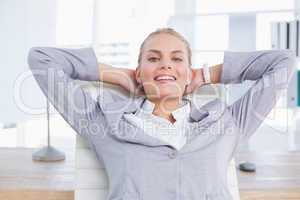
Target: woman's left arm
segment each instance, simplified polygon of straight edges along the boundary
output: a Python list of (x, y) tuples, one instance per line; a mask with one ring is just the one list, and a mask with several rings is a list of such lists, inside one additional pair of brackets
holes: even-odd
[(242, 135), (248, 138), (254, 133), (275, 105), (280, 96), (282, 89), (286, 89), (293, 73), (295, 70), (295, 55), (293, 51), (289, 50), (262, 50), (264, 51), (238, 52), (225, 51), (223, 64), (217, 65), (210, 68), (211, 83), (232, 84), (237, 83), (241, 83), (246, 80), (251, 80), (255, 81), (251, 88), (239, 99), (227, 108), (230, 112), (241, 134)]

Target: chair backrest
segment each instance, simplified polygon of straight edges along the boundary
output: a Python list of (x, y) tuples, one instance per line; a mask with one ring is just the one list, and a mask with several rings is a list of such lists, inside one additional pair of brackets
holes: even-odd
[[(75, 166), (76, 170), (75, 179), (75, 200), (83, 200), (87, 199), (92, 200), (106, 200), (108, 189), (108, 181), (106, 172), (104, 167), (103, 162), (98, 160), (94, 152), (92, 152), (87, 143), (84, 139), (77, 135), (76, 139), (75, 162), (76, 162)], [(115, 98), (120, 98), (128, 96), (128, 93), (121, 88), (107, 83), (91, 82), (87, 83), (81, 82), (83, 88), (87, 89), (92, 95), (95, 99), (99, 95), (104, 98), (106, 98), (105, 92), (116, 93)], [(214, 87), (208, 86), (202, 87), (196, 91), (195, 91), (193, 95), (197, 95), (196, 98), (198, 97), (204, 101), (208, 101), (214, 98), (218, 97), (225, 100), (224, 89), (216, 84)], [(240, 200), (239, 194), (237, 178), (235, 165), (234, 160), (232, 160), (228, 171), (228, 178), (230, 190), (235, 200)], [(114, 99), (106, 99), (108, 102)], [(189, 98), (195, 97), (190, 96)]]

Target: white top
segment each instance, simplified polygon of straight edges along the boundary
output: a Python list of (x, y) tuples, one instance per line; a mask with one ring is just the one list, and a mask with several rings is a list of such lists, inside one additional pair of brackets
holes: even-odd
[(190, 111), (190, 103), (187, 101), (183, 101), (181, 107), (172, 112), (173, 117), (176, 121), (172, 124), (171, 122), (164, 118), (156, 116), (152, 114), (155, 106), (156, 105), (146, 99), (143, 104), (140, 110), (139, 110), (134, 114), (132, 113), (124, 115), (125, 119), (139, 127), (146, 133), (153, 137), (155, 137), (168, 143), (178, 149), (182, 148), (186, 142), (186, 136), (185, 134), (187, 130), (188, 126), (188, 118)]

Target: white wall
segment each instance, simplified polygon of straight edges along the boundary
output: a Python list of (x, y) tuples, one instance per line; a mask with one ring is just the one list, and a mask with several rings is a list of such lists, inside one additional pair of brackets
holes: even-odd
[[(249, 14), (251, 15), (231, 15), (229, 18), (229, 43), (228, 50), (233, 51), (255, 51), (256, 49), (256, 18), (255, 14), (253, 15)], [(238, 85), (234, 84), (229, 87), (228, 94), (228, 104), (232, 103), (238, 99), (249, 89), (252, 84), (251, 82), (247, 81), (243, 83)]]
[[(23, 109), (24, 105), (21, 105), (20, 102), (15, 102), (14, 93), (14, 87), (19, 77), (28, 73), (27, 58), (28, 49), (33, 46), (50, 45), (55, 45), (56, 4), (56, 0), (0, 0), (0, 53), (1, 57), (0, 62), (0, 66), (2, 70), (0, 78), (1, 97), (0, 100), (0, 122), (8, 123), (9, 122), (18, 122), (32, 117), (28, 112)], [(40, 91), (32, 77), (25, 80), (21, 85), (20, 93), (22, 98), (23, 103), (27, 105), (26, 108), (32, 107), (34, 108), (45, 107), (45, 101)]]
[(230, 15), (229, 20), (229, 50), (244, 51), (248, 51), (255, 50), (256, 48), (256, 15), (254, 14), (247, 14), (243, 15)]

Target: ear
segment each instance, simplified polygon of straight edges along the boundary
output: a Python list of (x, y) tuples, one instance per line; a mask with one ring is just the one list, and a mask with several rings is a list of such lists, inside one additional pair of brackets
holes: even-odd
[(135, 78), (137, 82), (137, 83), (141, 84), (142, 83), (141, 78), (141, 72), (140, 67), (137, 67), (136, 69)]

